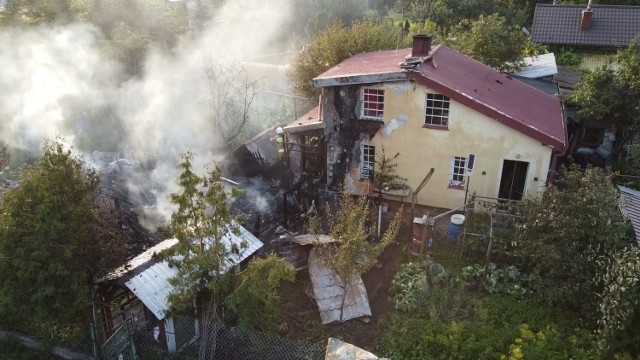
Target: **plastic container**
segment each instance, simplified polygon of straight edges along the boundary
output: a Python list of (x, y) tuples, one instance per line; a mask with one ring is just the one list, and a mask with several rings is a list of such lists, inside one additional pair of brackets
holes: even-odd
[(464, 226), (465, 216), (460, 214), (455, 214), (451, 216), (451, 221), (448, 227), (448, 239), (450, 243), (454, 243), (458, 241), (463, 230)]

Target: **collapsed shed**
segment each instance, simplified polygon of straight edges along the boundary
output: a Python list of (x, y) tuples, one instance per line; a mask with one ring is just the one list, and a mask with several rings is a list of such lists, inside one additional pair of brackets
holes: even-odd
[[(175, 239), (167, 239), (152, 247), (96, 281), (98, 288), (98, 304), (100, 327), (105, 348), (110, 348), (121, 328), (131, 324), (131, 331), (140, 331), (154, 338), (165, 351), (174, 352), (195, 340), (199, 332), (197, 319), (190, 316), (167, 316), (169, 307), (168, 297), (172, 290), (169, 280), (177, 275), (178, 269), (172, 266), (160, 254), (176, 245), (179, 241)], [(225, 262), (225, 269), (230, 269), (243, 263), (264, 244), (240, 224), (235, 224), (239, 230), (238, 235), (229, 230), (221, 240), (230, 252)], [(240, 249), (235, 254), (231, 249)]]

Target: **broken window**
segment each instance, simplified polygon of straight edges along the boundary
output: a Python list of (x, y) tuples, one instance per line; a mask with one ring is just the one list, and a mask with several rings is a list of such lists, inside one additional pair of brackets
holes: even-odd
[(451, 165), (449, 179), (449, 187), (463, 187), (464, 181), (465, 172), (466, 164), (467, 159), (465, 157), (453, 156), (451, 159)]
[(438, 94), (426, 94), (426, 101), (425, 125), (440, 127), (447, 127), (449, 115), (450, 99), (446, 96)]
[(383, 120), (384, 100), (384, 90), (378, 89), (367, 88), (363, 88), (361, 93), (362, 95), (362, 118), (381, 120)]
[(365, 145), (361, 145), (361, 150), (360, 175), (361, 179), (371, 179), (373, 178), (375, 163), (375, 147), (371, 145)]

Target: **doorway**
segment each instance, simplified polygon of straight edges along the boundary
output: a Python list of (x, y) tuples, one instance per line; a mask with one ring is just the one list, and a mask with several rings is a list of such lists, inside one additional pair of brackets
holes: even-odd
[(518, 201), (523, 199), (528, 169), (529, 164), (528, 162), (508, 160), (504, 160), (498, 196), (501, 199), (515, 200)]

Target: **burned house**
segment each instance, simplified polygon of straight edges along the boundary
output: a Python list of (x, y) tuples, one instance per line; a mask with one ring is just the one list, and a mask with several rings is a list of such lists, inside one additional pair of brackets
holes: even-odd
[[(411, 48), (357, 54), (313, 79), (312, 84), (321, 90), (319, 106), (303, 119), (284, 128), (290, 147), (302, 142), (299, 133), (324, 138), (326, 160), (324, 169), (317, 171), (329, 189), (337, 190), (343, 182), (352, 193), (369, 191), (378, 156), (384, 151), (387, 157), (398, 153), (396, 173), (405, 178), (411, 191), (415, 191), (430, 169), (434, 169), (428, 187), (417, 196), (417, 203), (444, 208), (455, 208), (462, 205), (467, 192), (489, 197), (516, 200), (540, 192), (567, 148), (567, 136), (562, 103), (556, 98), (512, 78), (442, 45), (432, 44), (430, 35), (417, 35)], [(300, 156), (290, 153), (290, 169), (303, 174), (308, 169)]]

